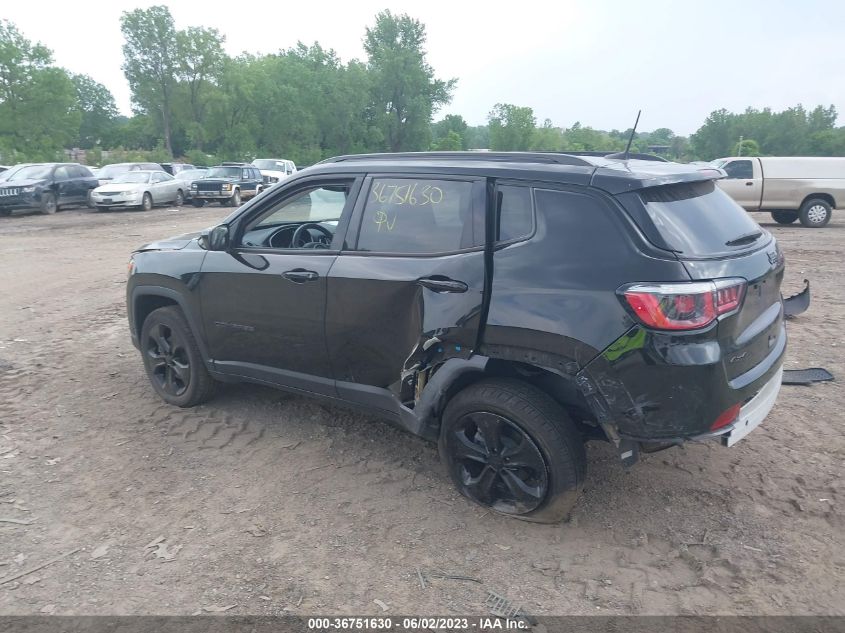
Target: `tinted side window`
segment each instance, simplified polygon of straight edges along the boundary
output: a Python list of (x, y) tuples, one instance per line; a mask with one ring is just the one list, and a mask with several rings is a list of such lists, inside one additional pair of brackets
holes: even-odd
[(55, 169), (54, 176), (55, 180), (67, 180), (69, 177), (69, 170), (67, 166), (61, 166)]
[(600, 199), (590, 194), (553, 190), (535, 189), (534, 196), (538, 216), (544, 222), (547, 239), (552, 239), (556, 249), (563, 261), (575, 258), (587, 259), (596, 263), (596, 270), (613, 265), (619, 261), (621, 250), (620, 245), (623, 239), (622, 230), (611, 216), (615, 211)]
[(533, 229), (533, 209), (531, 191), (527, 186), (508, 186), (497, 187), (497, 205), (498, 221), (497, 240), (502, 241), (507, 241), (524, 237), (530, 234)]
[(475, 246), (484, 242), (483, 224), (473, 220), (472, 182), (428, 179), (374, 179), (365, 204), (358, 242), (358, 250), (367, 251), (415, 254), (427, 254), (453, 251)]
[(723, 167), (727, 174), (729, 179), (753, 179), (753, 168), (750, 160), (734, 160)]

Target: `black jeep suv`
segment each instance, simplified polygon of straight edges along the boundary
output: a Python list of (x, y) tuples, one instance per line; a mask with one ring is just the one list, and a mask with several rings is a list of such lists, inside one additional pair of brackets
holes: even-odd
[(224, 164), (209, 169), (202, 179), (194, 181), (191, 185), (191, 192), (190, 197), (194, 205), (199, 207), (204, 206), (206, 202), (217, 201), (224, 205), (231, 206), (239, 206), (242, 200), (247, 200), (259, 194), (263, 187), (263, 179), (258, 169), (250, 165), (240, 164)]
[(635, 462), (640, 450), (658, 450), (690, 439), (717, 438), (730, 447), (765, 419), (778, 394), (786, 342), (780, 286), (785, 264), (775, 240), (714, 184), (722, 170), (655, 161), (543, 153), (426, 153), (347, 156), (326, 161), (295, 175), (205, 231), (143, 246), (132, 255), (127, 291), (129, 326), (154, 389), (167, 403), (188, 408), (211, 397), (215, 381), (251, 381), (366, 409), (439, 444), (440, 454), (458, 488), (467, 497), (498, 512), (545, 523), (567, 516), (586, 475), (585, 440), (612, 441), (625, 465)]
[(69, 205), (91, 205), (90, 196), (92, 190), (98, 186), (98, 181), (86, 167), (75, 163), (44, 163), (27, 165), (19, 169), (0, 185), (0, 216), (9, 215), (13, 210), (20, 209), (37, 210), (44, 214), (52, 214), (62, 207)]

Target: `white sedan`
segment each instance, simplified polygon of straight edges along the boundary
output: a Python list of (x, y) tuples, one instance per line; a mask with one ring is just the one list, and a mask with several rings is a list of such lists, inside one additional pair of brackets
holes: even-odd
[(91, 192), (91, 203), (98, 209), (104, 209), (123, 207), (138, 208), (144, 210), (150, 210), (154, 205), (171, 203), (179, 207), (184, 201), (185, 183), (163, 171), (153, 170), (141, 170), (124, 173), (107, 184), (98, 187)]

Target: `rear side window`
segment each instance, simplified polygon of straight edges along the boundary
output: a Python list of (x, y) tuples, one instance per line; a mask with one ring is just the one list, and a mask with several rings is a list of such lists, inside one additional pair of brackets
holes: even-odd
[(498, 186), (497, 191), (497, 199), (498, 221), (497, 240), (502, 241), (509, 241), (525, 237), (531, 234), (533, 227), (533, 209), (531, 191), (529, 187), (523, 186)]
[(385, 179), (375, 178), (365, 203), (357, 250), (394, 253), (425, 254), (449, 252), (484, 244), (483, 218), (480, 223), (473, 212), (472, 193), (473, 187), (472, 182), (429, 179)]
[[(753, 246), (756, 241), (764, 235), (763, 231), (738, 204), (711, 181), (682, 183), (644, 189), (640, 193), (640, 197), (653, 224), (669, 248), (685, 255), (702, 257), (745, 249)], [(740, 243), (733, 245), (739, 238), (747, 238)]]

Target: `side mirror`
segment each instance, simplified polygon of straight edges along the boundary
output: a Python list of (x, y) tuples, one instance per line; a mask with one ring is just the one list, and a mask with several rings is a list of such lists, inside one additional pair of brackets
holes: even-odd
[(229, 231), (227, 225), (219, 225), (206, 230), (201, 233), (198, 241), (200, 246), (205, 249), (211, 251), (223, 251), (227, 249), (229, 240)]

